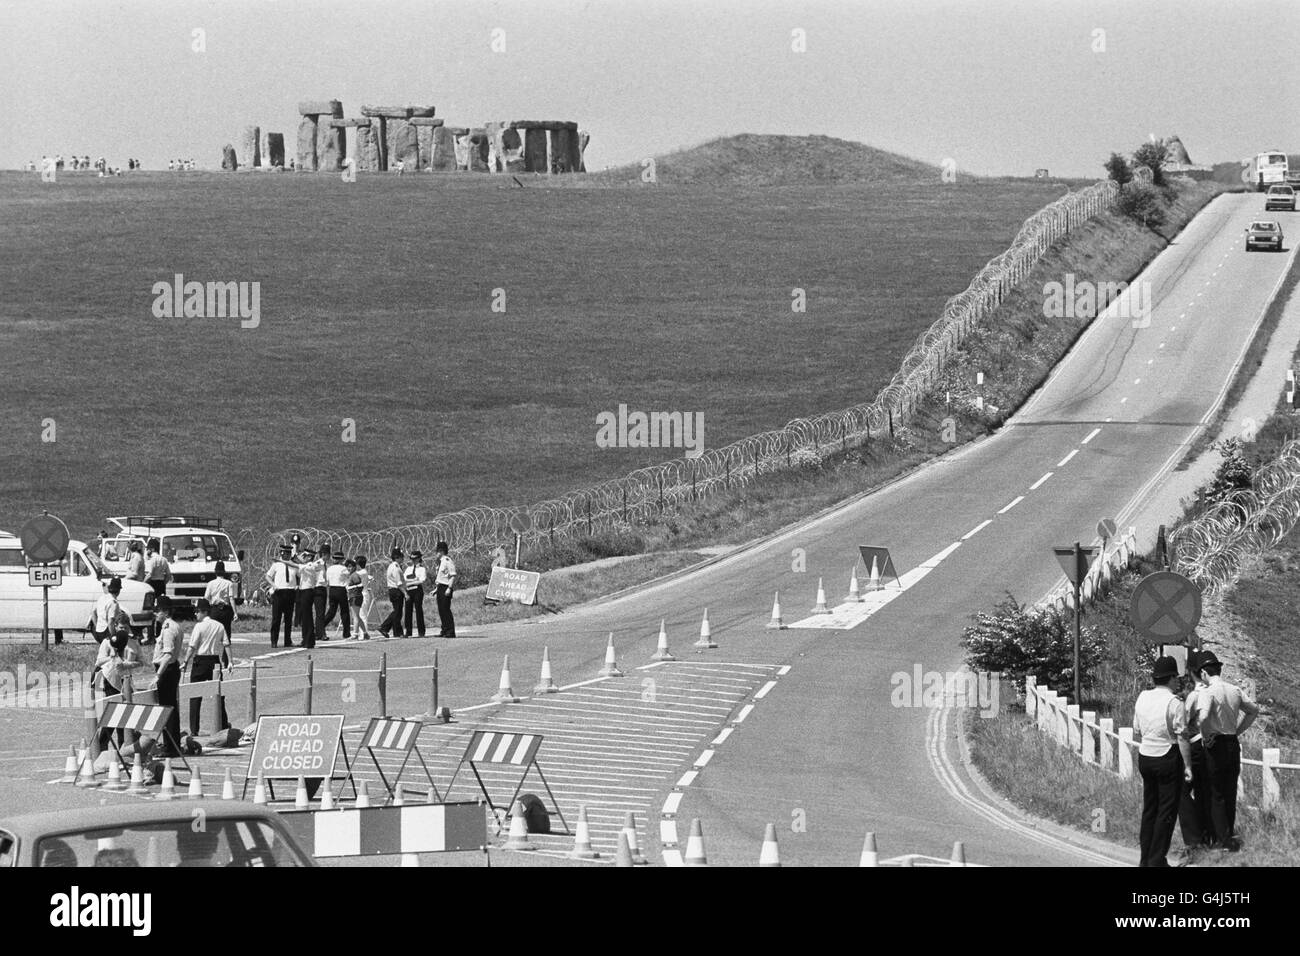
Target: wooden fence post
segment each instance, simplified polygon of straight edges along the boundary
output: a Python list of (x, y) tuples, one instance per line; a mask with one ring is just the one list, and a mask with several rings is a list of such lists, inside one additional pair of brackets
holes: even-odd
[(1106, 716), (1099, 721), (1100, 728), (1099, 741), (1099, 762), (1102, 769), (1113, 772), (1116, 770), (1115, 761), (1114, 719)]
[(1262, 773), (1261, 808), (1266, 812), (1274, 810), (1280, 801), (1280, 788), (1276, 770), (1277, 765), (1281, 762), (1280, 753), (1280, 748), (1263, 748), (1261, 753)]
[(1133, 728), (1127, 727), (1121, 727), (1118, 732), (1117, 765), (1119, 776), (1123, 779), (1130, 779), (1133, 775), (1133, 756), (1131, 747), (1133, 743)]
[(1096, 728), (1097, 716), (1095, 711), (1083, 711), (1081, 715), (1083, 721), (1080, 725), (1081, 751), (1082, 760), (1086, 763), (1095, 763), (1097, 759), (1096, 755), (1097, 743), (1097, 732)]
[(1081, 749), (1082, 728), (1080, 721), (1080, 706), (1076, 703), (1071, 703), (1066, 706), (1066, 746), (1077, 754)]
[(254, 723), (258, 720), (257, 709), (257, 684), (258, 662), (255, 657), (251, 663), (251, 670), (249, 691), (250, 709), (250, 722)]
[(382, 652), (381, 657), (378, 678), (378, 688), (380, 700), (380, 716), (384, 717), (388, 717), (387, 698), (387, 661), (386, 652)]
[(1033, 675), (1026, 675), (1025, 682), (1025, 704), (1026, 716), (1030, 719), (1035, 719), (1037, 711), (1036, 680)]
[(304, 694), (304, 705), (305, 713), (310, 715), (312, 712), (314, 677), (313, 679), (314, 667), (312, 658), (309, 654), (306, 664), (306, 686)]

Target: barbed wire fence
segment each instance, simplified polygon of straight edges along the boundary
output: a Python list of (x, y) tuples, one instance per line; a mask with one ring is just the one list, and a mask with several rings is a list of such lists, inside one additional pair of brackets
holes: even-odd
[(604, 531), (650, 525), (676, 512), (680, 507), (748, 484), (760, 475), (820, 461), (906, 423), (935, 386), (954, 351), (1033, 269), (1055, 242), (1117, 203), (1121, 190), (1108, 179), (1061, 197), (1027, 219), (1006, 251), (990, 260), (961, 292), (948, 300), (939, 318), (915, 340), (890, 382), (870, 401), (837, 411), (791, 420), (783, 428), (759, 433), (704, 452), (700, 457), (674, 459), (544, 501), (513, 508), (474, 506), (417, 523), (361, 532), (336, 529), (288, 528), (272, 531), (245, 528), (237, 534), (237, 546), (245, 551), (249, 595), (278, 555), (278, 547), (297, 534), (303, 542), (327, 541), (345, 553), (370, 555), (381, 573), (391, 547), (432, 552), (437, 541), (447, 541), (454, 557), (514, 542), (513, 520), (522, 518), (524, 545), (565, 542)]

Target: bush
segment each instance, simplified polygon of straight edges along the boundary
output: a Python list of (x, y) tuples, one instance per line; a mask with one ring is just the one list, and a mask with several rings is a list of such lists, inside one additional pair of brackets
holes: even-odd
[(1151, 170), (1152, 184), (1158, 187), (1165, 185), (1164, 167), (1168, 159), (1168, 150), (1163, 142), (1145, 142), (1133, 152), (1133, 166), (1144, 166)]
[(1151, 184), (1134, 182), (1123, 188), (1118, 200), (1118, 207), (1123, 214), (1141, 223), (1148, 228), (1156, 228), (1166, 222), (1166, 209), (1161, 191)]
[(1113, 152), (1104, 165), (1110, 179), (1122, 187), (1133, 180), (1132, 170), (1128, 162), (1121, 154)]
[[(961, 646), (966, 650), (966, 663), (974, 671), (999, 671), (1020, 686), (1027, 675), (1033, 675), (1041, 686), (1071, 687), (1073, 683), (1073, 615), (1019, 605), (1009, 594), (992, 612), (976, 614), (975, 623), (964, 628)], [(1081, 630), (1080, 649), (1081, 687), (1090, 687), (1105, 650), (1104, 638), (1098, 628), (1089, 625)]]
[(1251, 488), (1253, 476), (1252, 469), (1243, 452), (1241, 439), (1230, 438), (1216, 444), (1222, 460), (1206, 493), (1207, 502), (1222, 501), (1238, 490)]

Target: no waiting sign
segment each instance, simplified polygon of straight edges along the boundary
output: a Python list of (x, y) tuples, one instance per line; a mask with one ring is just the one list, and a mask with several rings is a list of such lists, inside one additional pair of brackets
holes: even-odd
[(259, 717), (247, 777), (254, 780), (260, 772), (265, 779), (333, 778), (344, 719), (343, 715), (276, 715)]
[(1199, 622), (1202, 611), (1202, 596), (1199, 588), (1187, 578), (1174, 572), (1160, 571), (1145, 576), (1132, 593), (1130, 608), (1130, 621), (1141, 634), (1158, 643), (1181, 643), (1188, 637)]

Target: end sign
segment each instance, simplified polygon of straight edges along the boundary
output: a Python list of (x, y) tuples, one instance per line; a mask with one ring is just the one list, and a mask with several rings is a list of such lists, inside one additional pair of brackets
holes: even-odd
[(28, 582), (30, 587), (57, 587), (62, 585), (62, 565), (33, 565), (28, 567)]

